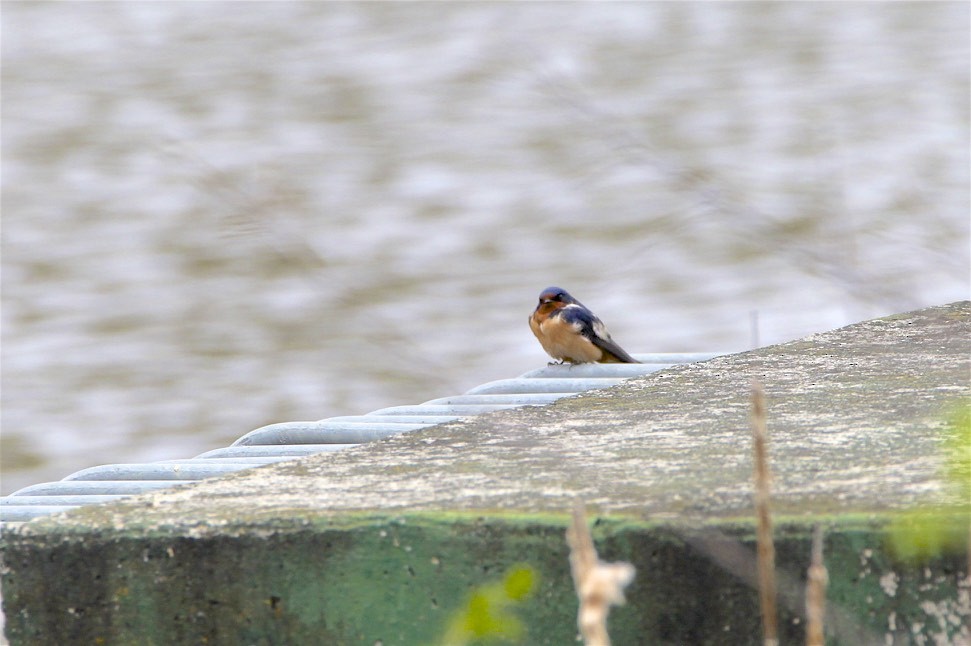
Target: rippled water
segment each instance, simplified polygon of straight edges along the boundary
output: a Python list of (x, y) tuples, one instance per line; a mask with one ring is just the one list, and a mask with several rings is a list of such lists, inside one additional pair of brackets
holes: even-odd
[(967, 3), (526, 3), (522, 4), (208, 3), (5, 3), (3, 21), (3, 262), (2, 492), (95, 464), (189, 457), (267, 423), (350, 414), (452, 394), (488, 380), (513, 376), (548, 361), (524, 323), (541, 288), (559, 283), (599, 313), (622, 345), (633, 352), (750, 348), (754, 311), (760, 344), (779, 342), (870, 317), (965, 298), (969, 290), (969, 7)]

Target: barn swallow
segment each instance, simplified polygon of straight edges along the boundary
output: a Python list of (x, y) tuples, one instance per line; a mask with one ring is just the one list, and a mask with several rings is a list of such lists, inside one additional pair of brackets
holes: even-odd
[(597, 316), (563, 289), (550, 286), (541, 293), (537, 307), (529, 318), (530, 328), (548, 354), (561, 362), (580, 363), (598, 362), (603, 363), (639, 363), (612, 340), (605, 326)]

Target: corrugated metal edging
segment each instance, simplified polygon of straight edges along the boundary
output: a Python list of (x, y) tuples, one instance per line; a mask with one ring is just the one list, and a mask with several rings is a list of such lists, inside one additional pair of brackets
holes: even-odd
[(334, 417), (312, 422), (290, 422), (267, 425), (245, 434), (229, 447), (208, 451), (190, 459), (168, 460), (142, 464), (120, 464), (97, 466), (79, 471), (58, 482), (44, 483), (26, 487), (0, 500), (0, 522), (20, 522), (89, 504), (103, 503), (134, 495), (322, 452), (340, 450), (393, 435), (492, 411), (545, 404), (586, 391), (613, 386), (624, 380), (680, 364), (706, 360), (726, 353), (634, 354), (641, 364), (551, 365), (525, 373), (519, 377), (488, 382), (459, 395), (434, 399), (418, 405), (383, 408), (364, 415)]

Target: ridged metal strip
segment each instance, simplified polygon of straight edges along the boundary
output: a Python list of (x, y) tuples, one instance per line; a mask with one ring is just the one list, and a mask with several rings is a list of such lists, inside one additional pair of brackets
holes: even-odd
[(382, 423), (378, 417), (375, 422), (369, 425), (332, 423), (327, 421), (317, 422), (294, 422), (273, 424), (254, 430), (235, 441), (232, 446), (279, 444), (352, 444), (373, 441), (398, 433), (420, 429), (432, 424)]
[(241, 467), (234, 465), (217, 464), (210, 461), (198, 461), (191, 464), (178, 465), (161, 463), (129, 464), (121, 464), (105, 465), (84, 469), (66, 477), (62, 481), (104, 481), (153, 480), (157, 481), (166, 480), (194, 480), (232, 473), (246, 467)]
[(521, 394), (505, 393), (507, 394), (463, 395), (451, 396), (427, 401), (422, 404), (423, 406), (434, 405), (463, 406), (470, 405), (510, 405), (514, 407), (544, 405), (565, 397), (573, 395), (580, 391), (570, 392), (566, 390), (539, 394), (533, 393)]
[(359, 444), (303, 444), (301, 445), (257, 445), (245, 446), (237, 445), (208, 451), (197, 456), (196, 459), (263, 457), (269, 456), (300, 457), (317, 453), (342, 450)]
[[(190, 480), (129, 480), (117, 481), (95, 480), (90, 481), (66, 479), (62, 481), (43, 483), (22, 488), (9, 497), (28, 495), (35, 496), (88, 495), (132, 495), (194, 482)], [(0, 512), (4, 507), (0, 506)]]
[(465, 395), (477, 395), (482, 396), (491, 395), (496, 397), (506, 394), (514, 394), (519, 395), (528, 393), (537, 394), (555, 393), (561, 396), (565, 394), (573, 394), (590, 390), (609, 387), (621, 383), (625, 378), (580, 378), (574, 377), (552, 378), (544, 377), (526, 378), (522, 378), (500, 380), (485, 383), (468, 391)]
[(110, 495), (81, 495), (51, 495), (47, 496), (39, 495), (29, 495), (11, 496), (4, 499), (4, 505), (29, 506), (75, 506), (94, 503), (109, 502), (126, 497), (122, 494)]
[(90, 504), (104, 503), (128, 496), (166, 488), (316, 453), (340, 450), (393, 435), (488, 412), (545, 404), (586, 391), (613, 386), (629, 378), (643, 375), (679, 364), (707, 360), (725, 353), (679, 353), (675, 354), (637, 354), (640, 364), (605, 364), (553, 365), (530, 371), (517, 378), (486, 382), (462, 394), (430, 400), (419, 405), (382, 408), (365, 415), (339, 416), (311, 422), (290, 422), (268, 425), (249, 432), (228, 447), (211, 450), (190, 459), (168, 460), (142, 464), (121, 464), (97, 466), (79, 471), (60, 481), (26, 487), (0, 500), (0, 522), (20, 522)]

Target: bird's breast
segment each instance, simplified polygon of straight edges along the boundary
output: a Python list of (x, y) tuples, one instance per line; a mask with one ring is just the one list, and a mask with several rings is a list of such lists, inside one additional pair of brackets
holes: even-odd
[(531, 320), (531, 327), (546, 352), (557, 359), (578, 363), (596, 362), (602, 358), (603, 352), (581, 334), (577, 325), (566, 321), (560, 317), (554, 316), (539, 323), (534, 327)]

